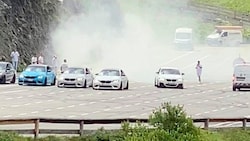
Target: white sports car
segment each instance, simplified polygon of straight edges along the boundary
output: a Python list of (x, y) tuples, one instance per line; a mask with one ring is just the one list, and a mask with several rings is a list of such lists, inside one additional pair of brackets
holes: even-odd
[(93, 89), (120, 89), (120, 90), (124, 89), (128, 89), (129, 87), (129, 83), (128, 79), (123, 70), (119, 69), (103, 69), (100, 73), (96, 74), (96, 75), (93, 81)]
[(60, 76), (57, 82), (57, 86), (60, 87), (84, 87), (82, 88), (90, 87), (92, 86), (93, 78), (93, 74), (91, 73), (89, 68), (84, 68), (70, 67)]
[(176, 87), (182, 89), (183, 89), (183, 77), (184, 73), (181, 73), (179, 69), (175, 68), (167, 67), (162, 67), (162, 69), (161, 67), (157, 73), (156, 71), (157, 76), (156, 74), (155, 81), (155, 86), (158, 87)]

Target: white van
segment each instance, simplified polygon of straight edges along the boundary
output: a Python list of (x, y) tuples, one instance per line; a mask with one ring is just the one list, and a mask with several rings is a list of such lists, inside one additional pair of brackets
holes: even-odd
[(243, 64), (238, 64), (234, 66), (233, 82), (233, 86), (232, 87), (233, 91), (236, 91), (236, 89), (240, 90), (242, 88), (249, 88), (250, 90), (250, 65), (249, 63), (245, 63)]
[(193, 32), (192, 28), (177, 28), (175, 32), (175, 38), (174, 42), (176, 47), (182, 49), (186, 49), (190, 50), (191, 49), (192, 51), (193, 47)]
[(215, 29), (215, 31), (211, 34), (207, 36), (206, 41), (208, 45), (213, 46), (236, 46), (240, 45), (243, 41), (243, 37), (242, 28), (243, 30), (242, 26), (216, 26)]

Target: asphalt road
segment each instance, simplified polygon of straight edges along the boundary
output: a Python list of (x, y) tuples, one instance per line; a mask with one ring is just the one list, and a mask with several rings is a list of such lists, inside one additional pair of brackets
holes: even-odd
[[(12, 84), (0, 85), (0, 118), (12, 118), (45, 117), (52, 118), (86, 118), (90, 119), (129, 118), (147, 118), (152, 112), (152, 110), (158, 107), (164, 102), (170, 102), (173, 104), (178, 104), (183, 105), (188, 115), (194, 118), (199, 118), (206, 117), (215, 118), (246, 117), (250, 117), (249, 103), (250, 95), (250, 91), (246, 90), (233, 92), (231, 84), (232, 72), (232, 62), (240, 54), (245, 60), (250, 60), (250, 56), (247, 56), (250, 48), (246, 47), (229, 47), (221, 48), (207, 47), (197, 48), (193, 51), (172, 51), (168, 57), (167, 55), (164, 63), (161, 57), (159, 61), (159, 65), (176, 66), (183, 70), (185, 74), (185, 80), (184, 89), (180, 89), (158, 88), (154, 87), (153, 81), (149, 82), (151, 78), (144, 81), (139, 82), (131, 78), (129, 90), (120, 91), (114, 90), (92, 90), (92, 88), (58, 88), (54, 86), (20, 86), (16, 84)], [(194, 69), (197, 59), (201, 60), (204, 66), (203, 81), (201, 84), (197, 82)], [(222, 127), (238, 126), (242, 123), (219, 123), (211, 125), (213, 127)], [(7, 126), (0, 126), (0, 129), (7, 128)], [(41, 125), (41, 127), (47, 127), (47, 125)], [(148, 74), (152, 77), (154, 75)]]

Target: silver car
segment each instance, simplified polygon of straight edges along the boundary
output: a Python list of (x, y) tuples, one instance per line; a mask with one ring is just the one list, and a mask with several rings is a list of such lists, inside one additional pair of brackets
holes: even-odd
[(160, 68), (158, 72), (156, 72), (155, 82), (155, 86), (158, 87), (174, 87), (178, 88), (183, 89), (183, 77), (184, 73), (181, 73), (179, 69), (175, 68), (167, 67), (164, 67)]
[(121, 89), (119, 90), (128, 89), (129, 87), (129, 83), (128, 79), (123, 70), (119, 69), (103, 69), (100, 73), (96, 74), (96, 75), (93, 81), (93, 89)]
[(16, 79), (16, 71), (11, 63), (7, 62), (0, 62), (0, 83), (4, 84), (8, 82), (11, 83), (15, 83)]
[(57, 86), (60, 87), (81, 87), (85, 88), (88, 87), (92, 87), (93, 78), (93, 74), (91, 72), (89, 68), (84, 68), (70, 67), (62, 74), (60, 76), (57, 82)]

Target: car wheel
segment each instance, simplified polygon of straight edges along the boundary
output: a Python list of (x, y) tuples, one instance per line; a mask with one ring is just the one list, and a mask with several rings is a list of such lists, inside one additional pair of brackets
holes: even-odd
[(160, 87), (158, 84), (158, 87), (163, 88), (165, 87), (163, 83), (160, 83)]
[(87, 86), (87, 81), (85, 79), (83, 87), (84, 88), (88, 87)]
[(47, 84), (47, 78), (45, 78), (44, 83), (43, 85), (46, 86)]
[(233, 91), (236, 91), (236, 87), (234, 85), (232, 88)]
[(183, 84), (179, 84), (178, 87), (179, 89), (183, 89)]
[(51, 85), (54, 86), (55, 86), (56, 82), (56, 78), (55, 77)]
[(129, 88), (129, 82), (127, 80), (127, 84), (125, 88), (124, 89), (128, 90)]
[(16, 80), (16, 76), (14, 75), (12, 79), (11, 83), (14, 84)]
[(6, 76), (3, 76), (1, 83), (4, 84), (6, 83)]
[(122, 83), (121, 81), (120, 88), (118, 89), (122, 90), (123, 88)]

